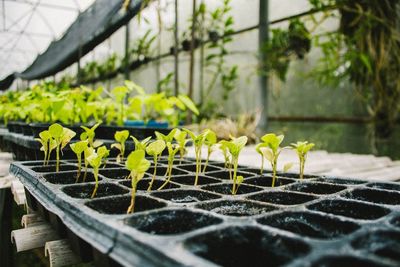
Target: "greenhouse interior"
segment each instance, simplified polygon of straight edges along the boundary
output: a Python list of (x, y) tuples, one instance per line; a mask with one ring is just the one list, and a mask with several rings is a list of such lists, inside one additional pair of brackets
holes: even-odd
[(2, 0), (0, 6), (0, 146), (0, 267), (116, 266), (141, 267), (203, 266), (380, 267), (400, 266), (400, 0), (390, 0), (68, 0)]

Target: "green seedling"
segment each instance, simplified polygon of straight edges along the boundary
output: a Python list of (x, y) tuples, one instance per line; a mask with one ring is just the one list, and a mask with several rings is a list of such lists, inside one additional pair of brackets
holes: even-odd
[[(267, 159), (270, 163), (271, 164), (273, 177), (271, 186), (273, 187), (275, 186), (277, 167), (277, 161), (280, 154), (283, 148), (281, 147), (280, 146), (284, 138), (284, 135), (281, 135), (277, 136), (276, 134), (270, 133), (261, 137), (261, 139), (265, 145), (266, 146), (259, 149), (263, 155), (265, 159)], [(286, 171), (290, 168), (292, 164), (291, 163), (284, 165), (284, 171)]]
[(102, 147), (98, 147), (97, 152), (97, 153), (102, 159), (103, 169), (106, 166), (107, 162), (107, 158), (109, 155), (110, 150), (107, 149), (106, 146), (100, 146)]
[[(231, 159), (228, 147), (226, 145), (224, 140), (221, 140), (218, 144), (221, 151), (223, 155), (224, 159), (224, 168), (230, 170), (231, 160)], [(230, 179), (232, 179), (231, 174), (230, 172)]]
[(85, 182), (86, 180), (88, 169), (89, 163), (88, 159), (95, 151), (93, 147), (87, 147), (84, 151), (84, 160), (85, 170), (84, 175), (82, 181)]
[(204, 144), (207, 134), (209, 130), (208, 129), (202, 132), (201, 134), (197, 135), (188, 129), (184, 128), (183, 130), (189, 135), (193, 142), (194, 148), (195, 148), (196, 166), (196, 172), (195, 181), (194, 185), (197, 187), (199, 174), (201, 170), (201, 149), (203, 144)]
[(208, 131), (205, 138), (205, 144), (207, 147), (207, 156), (206, 160), (204, 164), (203, 173), (205, 172), (212, 152), (215, 150), (217, 141), (217, 137), (215, 133), (211, 130), (208, 130)]
[(40, 142), (42, 146), (41, 146), (40, 150), (44, 152), (44, 158), (43, 165), (47, 165), (48, 161), (49, 161), (51, 152), (55, 147), (56, 144), (48, 130), (47, 130), (40, 132), (39, 135), (40, 138), (35, 138), (36, 141)]
[(108, 154), (108, 149), (104, 146), (100, 147), (99, 147), (96, 152), (93, 152), (87, 159), (90, 165), (93, 169), (95, 181), (95, 187), (91, 196), (91, 198), (94, 198), (96, 194), (98, 187), (98, 177), (100, 166), (102, 165), (104, 157), (106, 157)]
[(124, 117), (125, 113), (124, 109), (125, 105), (125, 100), (130, 90), (129, 89), (127, 86), (117, 86), (119, 87), (115, 87), (111, 92), (119, 106), (119, 114), (117, 122), (118, 122), (118, 125), (123, 125), (124, 121)]
[(81, 141), (71, 144), (70, 145), (71, 150), (76, 154), (78, 162), (78, 171), (76, 179), (76, 183), (78, 182), (81, 174), (81, 170), (82, 154), (87, 148), (88, 147), (88, 143), (85, 139), (85, 141)]
[(112, 144), (111, 147), (117, 148), (120, 152), (117, 157), (116, 159), (118, 163), (124, 161), (125, 151), (125, 143), (126, 141), (129, 137), (129, 131), (127, 130), (124, 130), (120, 131), (116, 131), (114, 137), (117, 143)]
[(187, 132), (177, 129), (174, 136), (175, 141), (176, 141), (179, 148), (180, 159), (179, 164), (181, 164), (185, 154), (186, 154), (186, 145), (189, 140), (187, 140)]
[(176, 145), (169, 142), (165, 144), (168, 150), (168, 165), (166, 174), (167, 176), (166, 181), (157, 189), (159, 190), (163, 189), (170, 181), (170, 180), (172, 176), (173, 163), (175, 158), (175, 156), (179, 149), (179, 146)]
[(141, 141), (140, 141), (136, 138), (134, 136), (130, 136), (134, 142), (135, 146), (135, 150), (141, 150), (145, 151), (151, 139), (151, 137), (148, 137), (144, 139)]
[(179, 129), (175, 128), (171, 130), (168, 134), (169, 135), (165, 135), (157, 131), (155, 131), (156, 138), (159, 140), (163, 140), (167, 143), (172, 143), (176, 134), (178, 130), (180, 131)]
[(243, 177), (241, 176), (237, 176), (237, 172), (239, 156), (241, 151), (245, 146), (247, 143), (248, 139), (246, 136), (242, 136), (237, 138), (231, 137), (231, 141), (227, 141), (225, 140), (221, 141), (222, 145), (227, 147), (231, 156), (231, 164), (233, 167), (233, 178), (232, 176), (233, 182), (232, 193), (234, 196), (237, 192), (241, 183), (243, 182)]
[(129, 214), (134, 212), (135, 204), (135, 200), (137, 184), (143, 177), (145, 172), (149, 169), (150, 165), (150, 163), (145, 157), (145, 151), (143, 150), (137, 150), (135, 151), (130, 153), (130, 155), (128, 156), (125, 164), (127, 169), (130, 171), (131, 183), (132, 187), (131, 194), (131, 203), (127, 210), (128, 215)]
[(259, 153), (261, 157), (261, 162), (260, 173), (262, 176), (264, 169), (264, 165), (265, 161), (264, 154), (264, 148), (268, 146), (267, 145), (266, 143), (260, 143), (255, 146), (256, 153), (257, 151), (258, 155)]
[(159, 155), (163, 152), (166, 147), (165, 141), (161, 140), (156, 140), (148, 145), (146, 148), (146, 152), (148, 155), (153, 156), (154, 164), (154, 170), (153, 175), (148, 187), (147, 191), (151, 191), (153, 183), (155, 179), (157, 171), (157, 163)]
[(299, 158), (299, 163), (300, 165), (299, 170), (300, 180), (302, 180), (304, 176), (304, 171), (305, 163), (307, 158), (308, 152), (316, 145), (313, 143), (308, 143), (308, 141), (301, 142), (299, 141), (296, 143), (292, 143), (291, 146), (293, 150), (295, 150)]
[(60, 124), (55, 123), (49, 126), (49, 130), (48, 130), (52, 138), (54, 139), (56, 147), (56, 172), (60, 171), (59, 170), (60, 153), (62, 150), (70, 141), (76, 134), (75, 132), (67, 128), (62, 127)]
[(88, 140), (88, 143), (90, 147), (96, 148), (102, 145), (102, 142), (98, 141), (94, 141), (95, 135), (95, 131), (102, 122), (101, 121), (97, 123), (93, 126), (94, 127), (89, 128), (85, 126), (81, 126), (82, 130), (83, 128), (85, 132), (84, 132), (80, 135), (80, 139), (83, 141), (84, 140)]

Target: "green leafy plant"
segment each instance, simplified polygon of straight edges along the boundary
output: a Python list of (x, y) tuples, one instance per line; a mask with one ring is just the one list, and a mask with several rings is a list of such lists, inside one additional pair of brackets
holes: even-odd
[(148, 137), (140, 141), (136, 138), (134, 136), (130, 136), (131, 138), (134, 142), (135, 146), (135, 150), (141, 150), (146, 151), (146, 147), (147, 147), (151, 139), (151, 137)]
[(205, 172), (212, 152), (215, 150), (217, 142), (217, 138), (216, 134), (212, 130), (208, 130), (206, 135), (205, 138), (205, 144), (207, 147), (207, 155), (206, 160), (204, 164), (203, 173)]
[(170, 181), (172, 176), (173, 165), (176, 153), (178, 152), (179, 148), (180, 147), (175, 144), (173, 144), (167, 141), (166, 146), (168, 150), (168, 164), (167, 171), (166, 173), (167, 177), (165, 181), (158, 189), (159, 190), (163, 189)]
[(44, 152), (44, 156), (43, 165), (47, 165), (48, 162), (50, 158), (51, 152), (54, 148), (55, 148), (56, 144), (49, 131), (47, 130), (40, 132), (39, 135), (40, 138), (35, 138), (36, 141), (40, 142), (42, 146), (41, 146), (40, 150)]
[(195, 151), (196, 163), (196, 169), (195, 180), (194, 185), (197, 186), (198, 182), (199, 173), (201, 172), (201, 149), (205, 141), (208, 131), (209, 130), (204, 130), (203, 132), (198, 135), (188, 129), (184, 128), (183, 130), (189, 135), (193, 142), (194, 147)]
[(232, 181), (231, 172), (231, 168), (230, 170), (231, 164), (231, 156), (229, 152), (229, 150), (224, 140), (221, 140), (218, 144), (221, 151), (223, 155), (224, 159), (224, 168), (229, 170), (230, 178)]
[(151, 191), (153, 183), (155, 179), (157, 171), (157, 164), (158, 158), (162, 153), (166, 147), (165, 141), (163, 140), (156, 140), (148, 145), (146, 148), (146, 153), (151, 156), (153, 156), (154, 166), (154, 170), (153, 175), (148, 187), (147, 191)]
[(111, 92), (119, 106), (119, 113), (117, 123), (119, 125), (123, 125), (125, 118), (125, 104), (126, 98), (130, 90), (128, 86), (120, 86), (113, 88), (113, 90)]
[(258, 155), (259, 153), (261, 157), (261, 162), (260, 173), (262, 176), (264, 169), (264, 165), (265, 159), (264, 155), (265, 153), (264, 148), (268, 147), (266, 143), (260, 143), (255, 146), (256, 153), (257, 151)]
[(237, 192), (241, 183), (243, 182), (243, 176), (237, 176), (237, 172), (239, 156), (241, 151), (245, 146), (247, 143), (248, 139), (246, 136), (242, 136), (237, 138), (231, 137), (230, 141), (225, 140), (221, 141), (222, 144), (227, 147), (231, 156), (231, 164), (233, 167), (233, 178), (232, 176), (233, 182), (232, 193), (234, 196)]
[(302, 141), (304, 142), (299, 141), (295, 143), (292, 143), (291, 145), (292, 149), (296, 152), (299, 158), (299, 175), (301, 180), (303, 179), (304, 175), (304, 169), (308, 153), (315, 145), (314, 143), (310, 143), (307, 141)]
[[(270, 133), (261, 137), (261, 140), (265, 143), (265, 147), (260, 148), (260, 150), (265, 158), (270, 162), (272, 169), (272, 173), (273, 177), (271, 186), (273, 187), (275, 186), (277, 169), (277, 161), (280, 154), (283, 148), (281, 147), (280, 146), (284, 138), (284, 135), (281, 135), (277, 136), (276, 134)], [(284, 166), (284, 171), (286, 171), (291, 167), (292, 163), (289, 163)]]
[(95, 187), (91, 196), (91, 198), (94, 198), (97, 192), (98, 186), (98, 177), (100, 166), (102, 165), (104, 157), (106, 157), (108, 154), (108, 149), (104, 146), (100, 147), (99, 147), (96, 152), (91, 153), (91, 154), (87, 159), (90, 165), (93, 169), (94, 176), (95, 180)]
[(176, 141), (179, 148), (180, 159), (179, 164), (181, 164), (185, 154), (186, 154), (186, 145), (189, 140), (187, 140), (187, 132), (177, 129), (174, 136), (175, 141)]
[(116, 131), (114, 135), (114, 137), (117, 143), (112, 144), (111, 147), (114, 148), (118, 149), (120, 152), (117, 157), (117, 162), (122, 162), (124, 161), (125, 151), (125, 143), (126, 141), (129, 137), (129, 131), (127, 130), (124, 130), (120, 131)]
[(92, 147), (87, 147), (84, 151), (84, 160), (85, 170), (84, 175), (82, 181), (85, 182), (87, 177), (88, 168), (89, 164), (88, 158), (95, 152), (95, 149)]
[(96, 148), (102, 145), (102, 142), (98, 141), (94, 141), (95, 135), (95, 131), (102, 122), (101, 121), (97, 123), (93, 126), (94, 127), (89, 128), (85, 126), (81, 126), (82, 130), (83, 128), (85, 132), (83, 132), (80, 136), (80, 138), (83, 142), (83, 140), (87, 140), (90, 147)]
[(70, 141), (76, 134), (75, 132), (69, 129), (64, 127), (59, 124), (55, 123), (55, 124), (50, 125), (48, 130), (50, 135), (54, 139), (56, 148), (56, 172), (58, 172), (59, 171), (60, 153), (62, 150)]
[(172, 129), (167, 135), (165, 135), (157, 131), (155, 131), (156, 138), (159, 140), (163, 140), (167, 143), (168, 142), (172, 143), (174, 139), (176, 132), (177, 134), (178, 129), (176, 128)]
[(128, 215), (129, 214), (134, 212), (135, 204), (135, 200), (137, 184), (143, 177), (145, 172), (149, 169), (150, 165), (150, 163), (145, 157), (145, 151), (143, 150), (137, 150), (135, 151), (130, 153), (127, 159), (125, 164), (127, 169), (130, 171), (131, 183), (132, 187), (131, 194), (131, 203), (127, 210)]
[(88, 145), (88, 141), (86, 139), (85, 141), (81, 141), (71, 144), (70, 145), (71, 150), (76, 154), (78, 162), (78, 170), (76, 180), (76, 182), (78, 182), (81, 174), (82, 156), (82, 153), (87, 149)]

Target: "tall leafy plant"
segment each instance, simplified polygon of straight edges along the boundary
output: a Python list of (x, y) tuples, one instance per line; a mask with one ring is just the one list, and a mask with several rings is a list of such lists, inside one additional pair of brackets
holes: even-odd
[(60, 157), (60, 153), (62, 150), (70, 141), (76, 134), (75, 132), (67, 128), (65, 128), (59, 124), (55, 123), (55, 124), (50, 125), (48, 130), (50, 135), (54, 139), (56, 148), (56, 172), (60, 171), (59, 170)]

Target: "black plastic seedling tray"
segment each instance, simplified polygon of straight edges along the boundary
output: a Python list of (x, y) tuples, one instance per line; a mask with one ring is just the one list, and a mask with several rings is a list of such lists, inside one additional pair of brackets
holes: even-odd
[[(374, 182), (330, 177), (308, 176), (302, 181), (296, 178), (297, 174), (279, 174), (276, 188), (271, 188), (271, 175), (266, 171), (262, 176), (256, 168), (240, 167), (239, 171), (245, 178), (236, 196), (230, 194), (231, 182), (221, 163), (212, 162), (205, 173), (200, 176), (199, 186), (194, 186), (193, 159), (185, 159), (183, 163), (174, 165), (172, 181), (164, 190), (146, 192), (151, 170), (138, 185), (135, 214), (125, 214), (130, 201), (130, 181), (124, 179), (128, 173), (123, 167), (115, 163), (100, 171), (100, 185), (97, 197), (93, 199), (88, 198), (94, 186), (92, 174), (88, 176), (87, 182), (75, 184), (76, 167), (74, 161), (63, 161), (60, 173), (52, 173), (52, 168), (42, 167), (40, 162), (18, 162), (11, 165), (11, 172), (21, 180), (28, 192), (28, 202), (53, 224), (60, 234), (70, 239), (73, 249), (86, 260), (94, 260), (104, 266), (160, 266), (380, 266), (400, 266), (400, 184)], [(153, 185), (157, 189), (164, 180), (161, 174)], [(165, 164), (160, 164), (160, 175), (165, 169)]]

